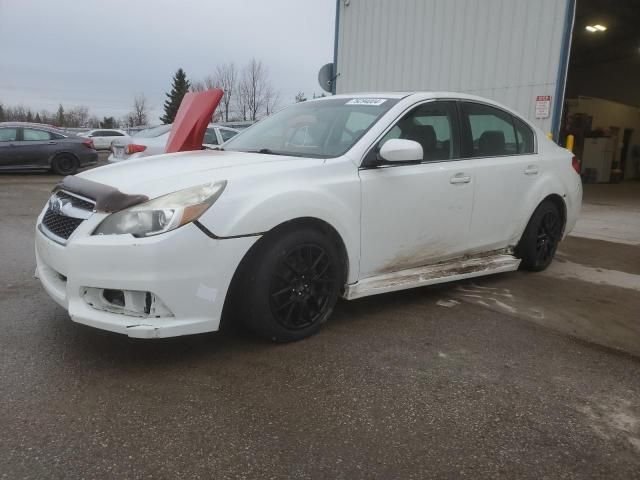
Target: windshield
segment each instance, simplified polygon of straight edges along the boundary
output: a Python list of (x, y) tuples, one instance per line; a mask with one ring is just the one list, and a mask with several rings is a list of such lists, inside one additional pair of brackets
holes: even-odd
[(139, 131), (133, 137), (142, 138), (154, 138), (159, 136), (170, 131), (172, 125), (163, 125), (159, 126)]
[(364, 98), (340, 98), (298, 103), (266, 118), (225, 143), (224, 150), (267, 153), (306, 157), (328, 158), (342, 155), (352, 147), (384, 113), (388, 111), (398, 100), (387, 98)]

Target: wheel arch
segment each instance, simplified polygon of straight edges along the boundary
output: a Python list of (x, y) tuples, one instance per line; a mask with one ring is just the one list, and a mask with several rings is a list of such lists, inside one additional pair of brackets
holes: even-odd
[(536, 207), (536, 209), (543, 203), (546, 201), (550, 201), (557, 207), (559, 212), (561, 216), (562, 226), (562, 235), (564, 235), (567, 219), (567, 208), (565, 200), (558, 194), (555, 193), (547, 195), (544, 199), (542, 199)]
[(344, 241), (340, 234), (331, 224), (326, 221), (316, 217), (299, 217), (284, 221), (264, 233), (249, 249), (245, 254), (238, 265), (233, 275), (225, 298), (221, 320), (221, 325), (226, 322), (229, 317), (234, 315), (229, 309), (237, 300), (237, 296), (239, 292), (238, 286), (243, 276), (248, 274), (247, 269), (250, 264), (265, 243), (276, 236), (288, 231), (299, 229), (310, 228), (322, 233), (331, 239), (335, 244), (337, 248), (341, 259), (343, 270), (343, 279), (344, 285), (346, 285), (349, 272), (349, 254)]
[(52, 169), (53, 162), (56, 158), (62, 155), (68, 155), (74, 157), (76, 161), (80, 164), (80, 159), (78, 155), (72, 151), (68, 150), (62, 150), (56, 152), (49, 157), (48, 163), (48, 167)]

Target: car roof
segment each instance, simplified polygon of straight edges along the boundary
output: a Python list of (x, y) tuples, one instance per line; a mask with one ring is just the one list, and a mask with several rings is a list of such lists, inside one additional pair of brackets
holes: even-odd
[(61, 134), (65, 134), (67, 133), (57, 127), (51, 125), (31, 122), (19, 122), (14, 121), (10, 122), (0, 122), (0, 127), (28, 127), (35, 128)]

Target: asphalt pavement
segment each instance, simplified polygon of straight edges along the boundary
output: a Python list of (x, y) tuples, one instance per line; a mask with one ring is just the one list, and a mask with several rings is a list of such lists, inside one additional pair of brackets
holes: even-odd
[[(339, 303), (336, 313), (318, 335), (294, 344), (276, 345), (258, 339), (241, 330), (155, 341), (138, 341), (75, 324), (45, 293), (34, 278), (33, 233), (35, 219), (57, 177), (34, 175), (0, 175), (0, 478), (421, 478), (610, 478), (623, 479), (640, 478), (640, 361), (634, 349), (640, 338), (631, 319), (640, 309), (639, 293), (620, 276), (597, 277), (604, 271), (640, 275), (640, 266), (600, 253), (611, 245), (600, 240), (570, 239), (563, 247), (556, 270), (539, 275), (515, 272), (480, 280), (419, 289)], [(565, 273), (572, 264), (594, 269), (595, 279)]]

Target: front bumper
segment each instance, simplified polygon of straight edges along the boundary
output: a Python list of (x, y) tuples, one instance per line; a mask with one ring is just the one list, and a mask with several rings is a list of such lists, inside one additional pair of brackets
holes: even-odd
[[(97, 213), (77, 227), (64, 246), (52, 241), (37, 228), (35, 245), (37, 266), (36, 274), (49, 295), (68, 312), (73, 321), (90, 326), (139, 338), (158, 338), (200, 333), (218, 330), (227, 291), (235, 270), (245, 254), (258, 238), (212, 239), (191, 223), (168, 233), (146, 238), (135, 238), (129, 235), (95, 236), (89, 235), (106, 215)], [(139, 292), (149, 292), (168, 309), (170, 315), (142, 317), (95, 308), (87, 299), (86, 292), (95, 289), (109, 289)]]

